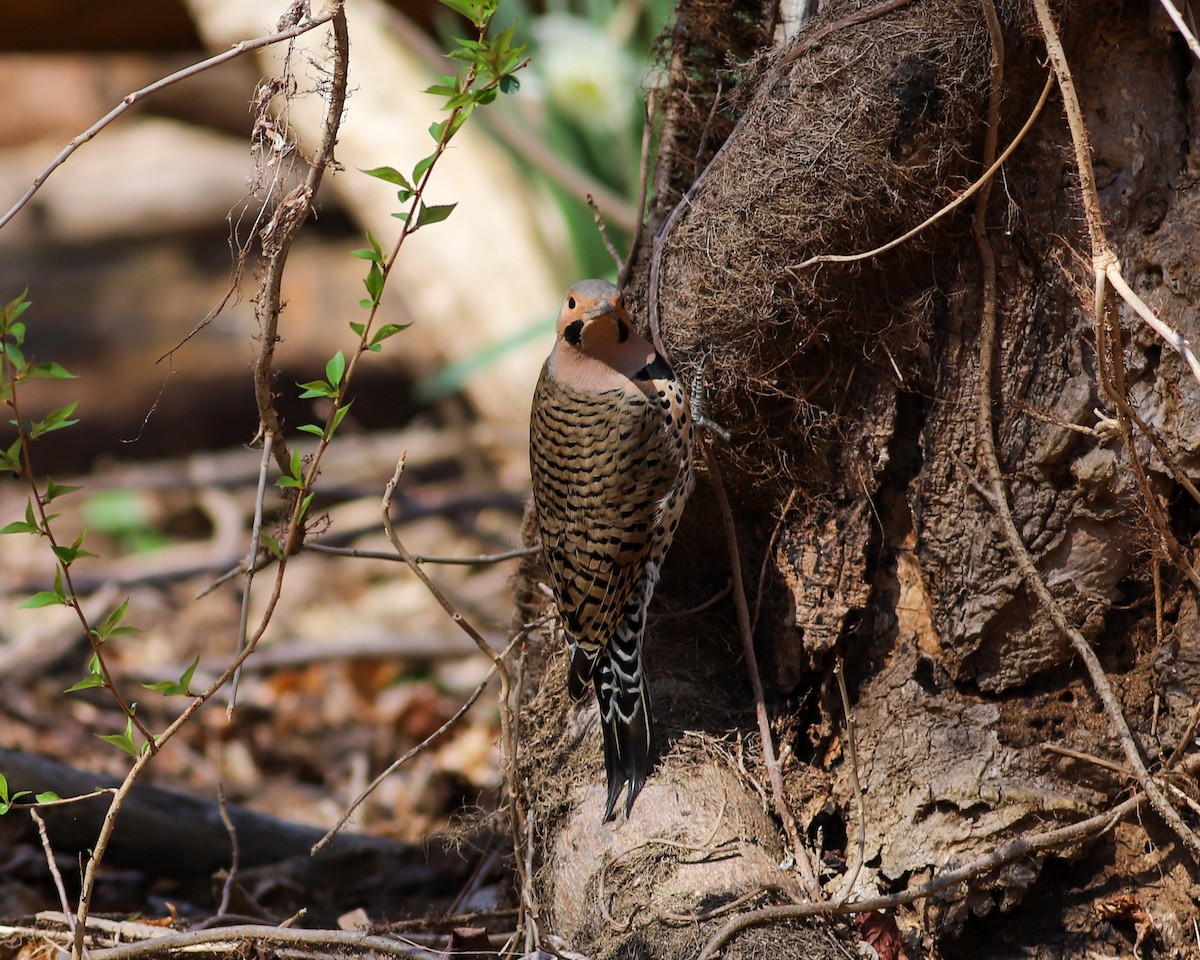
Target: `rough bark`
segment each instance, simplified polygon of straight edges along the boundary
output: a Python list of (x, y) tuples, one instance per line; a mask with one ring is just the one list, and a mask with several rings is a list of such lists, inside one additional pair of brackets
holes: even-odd
[[(983, 475), (975, 424), (982, 292), (979, 254), (969, 230), (970, 205), (894, 250), (855, 264), (804, 264), (811, 256), (866, 251), (921, 222), (979, 176), (991, 50), (980, 4), (958, 0), (917, 0), (895, 11), (839, 30), (799, 54), (777, 51), (736, 73), (739, 125), (665, 240), (659, 295), (663, 343), (685, 371), (707, 362), (711, 416), (734, 429), (734, 445), (716, 449), (734, 494), (745, 576), (759, 615), (756, 636), (790, 799), (803, 828), (823, 838), (827, 879), (854, 857), (856, 807), (831, 664), (844, 656), (858, 725), (858, 774), (865, 792), (865, 863), (854, 894), (899, 890), (978, 857), (1037, 827), (1076, 821), (1109, 807), (1127, 781), (1105, 767), (1047, 751), (1058, 746), (1120, 763), (1112, 728), (1064, 639), (1023, 582), (975, 478)], [(998, 265), (998, 341), (991, 395), (996, 443), (1015, 521), (1040, 573), (1071, 622), (1096, 646), (1152, 769), (1175, 748), (1196, 701), (1196, 601), (1177, 569), (1163, 564), (1164, 631), (1156, 633), (1152, 566), (1165, 556), (1145, 517), (1127, 448), (1092, 429), (1110, 406), (1096, 381), (1088, 243), (1062, 103), (1055, 95), (997, 180), (986, 224)], [(795, 879), (768, 861), (780, 851), (778, 826), (764, 815), (766, 780), (729, 601), (699, 615), (652, 622), (648, 665), (665, 756), (629, 820), (599, 828), (599, 737), (590, 705), (567, 702), (561, 653), (552, 642), (527, 661), (522, 748), (538, 857), (536, 896), (576, 948), (594, 956), (685, 956), (720, 920), (679, 924), (662, 908), (680, 868), (659, 854), (632, 877), (626, 867), (655, 835), (720, 854), (723, 838), (740, 837), (738, 868), (723, 860), (690, 878), (669, 912), (699, 914), (764, 885), (763, 900), (799, 895)], [(1056, 10), (1087, 113), (1109, 233), (1134, 288), (1183, 336), (1198, 339), (1197, 67), (1149, 3), (1112, 7), (1076, 2)], [(1075, 847), (1032, 856), (924, 902), (901, 918), (910, 948), (970, 944), (975, 957), (1042, 948), (1073, 956), (1107, 941), (1129, 948), (1133, 924), (1114, 930), (1090, 913), (1101, 899), (1128, 892), (1147, 909), (1167, 947), (1188, 943), (1187, 917), (1200, 873), (1174, 839), (1151, 821)], [(1200, 393), (1183, 363), (1122, 307), (1129, 401), (1191, 476), (1199, 473)], [(665, 569), (661, 612), (688, 607), (720, 588), (728, 575), (711, 497), (702, 482)], [(999, 141), (1003, 148), (1028, 116), (1045, 79), (1045, 50), (1026, 1), (998, 3), (1007, 48)], [(1135, 441), (1180, 542), (1188, 548), (1200, 515), (1146, 440)], [(691, 181), (690, 158), (675, 150), (657, 181), (684, 191)], [(834, 1), (800, 34), (799, 43), (858, 6)], [(1152, 858), (1132, 837), (1147, 829), (1163, 881), (1145, 886)], [(518, 596), (537, 606), (535, 564), (523, 570)], [(652, 251), (646, 242), (632, 284), (644, 294)], [(685, 2), (680, 17), (717, 17), (714, 3)], [(756, 955), (763, 943), (742, 936), (726, 955)], [(1028, 919), (1019, 932), (999, 915), (1013, 911)], [(679, 198), (667, 191), (655, 221)]]

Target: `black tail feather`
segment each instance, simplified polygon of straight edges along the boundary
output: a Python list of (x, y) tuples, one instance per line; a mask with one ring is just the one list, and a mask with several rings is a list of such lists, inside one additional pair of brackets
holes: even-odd
[(622, 790), (628, 783), (625, 811), (627, 819), (635, 800), (642, 788), (651, 769), (653, 758), (652, 750), (654, 733), (650, 696), (643, 676), (638, 687), (630, 689), (618, 689), (617, 675), (605, 656), (594, 675), (594, 683), (600, 707), (604, 754), (608, 793), (603, 822), (611, 821)]

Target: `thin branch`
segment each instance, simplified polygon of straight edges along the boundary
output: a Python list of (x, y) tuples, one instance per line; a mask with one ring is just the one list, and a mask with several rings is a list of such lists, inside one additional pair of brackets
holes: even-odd
[(327, 13), (266, 36), (237, 43), (231, 49), (178, 71), (128, 95), (115, 107), (89, 128), (71, 140), (35, 178), (31, 186), (0, 219), (0, 230), (22, 209), (56, 169), (66, 161), (80, 146), (94, 138), (98, 133), (140, 100), (182, 80), (187, 79), (244, 54), (273, 44), (292, 39), (327, 23), (334, 17), (334, 13)]
[(39, 836), (55, 888), (59, 896), (64, 916), (67, 921), (68, 928), (73, 935), (75, 929), (76, 919), (71, 912), (68, 899), (62, 877), (55, 858), (44, 820), (36, 808), (31, 808), (29, 812), (31, 817), (36, 824)]
[(609, 236), (603, 215), (600, 208), (592, 195), (588, 194), (585, 201), (592, 212), (595, 225), (606, 249), (613, 261), (618, 274), (622, 268), (623, 260)]
[[(251, 588), (256, 569), (255, 559), (259, 551), (267, 477), (275, 434), (267, 430), (264, 439), (254, 506), (254, 514), (250, 542), (244, 563), (245, 575), (242, 593), (238, 639), (235, 655), (240, 655), (246, 645), (250, 607)], [(240, 670), (232, 678), (227, 709), (227, 719), (231, 719), (234, 711), (241, 675)]]
[(842, 895), (836, 901), (839, 906), (846, 902), (852, 891), (864, 864), (866, 839), (866, 819), (863, 799), (864, 793), (860, 782), (856, 741), (856, 723), (850, 702), (845, 679), (843, 662), (840, 656), (836, 662), (834, 671), (839, 690), (846, 722), (846, 738), (851, 786), (855, 798), (858, 830), (856, 853), (851, 869), (847, 871), (847, 877)]
[[(639, 226), (639, 218), (627, 200), (582, 169), (566, 161), (548, 146), (543, 138), (525, 124), (502, 110), (486, 110), (477, 114), (486, 128), (515, 153), (569, 194), (577, 198), (593, 195), (617, 228), (632, 234)], [(383, 15), (387, 28), (401, 38), (407, 48), (416, 52), (435, 76), (445, 72), (445, 54), (406, 14), (391, 7), (384, 7)]]
[(1163, 7), (1194, 55), (1200, 60), (1200, 43), (1195, 34), (1188, 26), (1184, 20), (1181, 12), (1172, 0), (1160, 0)]
[(1188, 340), (1159, 318), (1129, 286), (1122, 275), (1119, 264), (1114, 261), (1106, 264), (1105, 271), (1107, 278), (1116, 291), (1147, 325), (1182, 357), (1196, 380), (1200, 385), (1200, 360), (1192, 350)]
[(723, 522), (731, 567), (734, 600), (748, 673), (753, 693), (764, 758), (771, 784), (774, 807), (788, 838), (792, 854), (810, 896), (815, 900), (822, 899), (822, 892), (806, 850), (802, 844), (795, 820), (787, 801), (781, 772), (774, 748), (772, 732), (756, 655), (748, 605), (743, 582), (735, 524), (713, 447), (706, 443), (705, 451), (709, 477)]
[[(229, 814), (225, 797), (223, 784), (218, 784), (218, 807), (220, 818), (230, 841), (231, 856), (217, 911), (217, 917), (225, 916), (228, 912), (236, 881), (240, 858), (240, 846), (237, 831)], [(237, 673), (233, 679), (236, 684)]]
[[(476, 566), (489, 565), (534, 555), (540, 553), (542, 547), (538, 544), (530, 547), (516, 548), (498, 553), (462, 557), (414, 554), (412, 559), (419, 564)], [(404, 562), (403, 557), (397, 557), (394, 552), (379, 551), (339, 547), (316, 543), (306, 544), (305, 549), (309, 551), (356, 558), (384, 560), (394, 562)]]
[[(271, 219), (259, 232), (267, 262), (255, 304), (255, 313), (259, 328), (259, 350), (254, 369), (254, 390), (262, 431), (275, 437), (275, 460), (285, 474), (290, 473), (290, 455), (279, 416), (274, 404), (272, 385), (275, 346), (278, 341), (278, 324), (282, 306), (282, 288), (283, 276), (290, 249), (300, 229), (306, 221), (327, 167), (332, 160), (345, 103), (348, 78), (349, 38), (343, 1), (338, 2), (336, 12), (332, 15), (334, 52), (332, 73), (322, 126), (322, 140), (310, 163), (305, 181), (280, 200)], [(301, 526), (294, 512), (286, 547), (290, 546)], [(296, 491), (297, 513), (305, 490)]]
[(629, 243), (629, 254), (619, 272), (617, 286), (623, 290), (630, 281), (644, 230), (651, 163), (651, 146), (655, 113), (659, 91), (657, 87), (650, 87), (647, 92), (644, 120), (640, 150), (639, 175), (637, 198), (635, 206), (636, 216), (636, 226)]

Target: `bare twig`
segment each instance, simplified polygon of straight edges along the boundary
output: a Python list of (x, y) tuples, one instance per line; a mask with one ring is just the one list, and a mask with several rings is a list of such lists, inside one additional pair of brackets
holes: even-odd
[(31, 817), (36, 824), (39, 836), (55, 888), (59, 896), (64, 916), (66, 917), (69, 930), (73, 933), (75, 928), (76, 920), (71, 911), (63, 880), (56, 861), (44, 821), (36, 808), (31, 808), (29, 812)]
[[(274, 437), (273, 432), (265, 431), (258, 481), (256, 492), (253, 521), (250, 542), (244, 564), (245, 573), (240, 614), (238, 640), (235, 655), (240, 655), (245, 648), (246, 643), (250, 608), (251, 588), (256, 569), (256, 560), (259, 550), (267, 477)], [(232, 718), (237, 696), (241, 673), (240, 669), (234, 675), (231, 682), (227, 712), (227, 719)]]
[(856, 740), (856, 725), (845, 681), (843, 660), (839, 657), (836, 662), (834, 672), (838, 686), (846, 722), (846, 739), (851, 787), (856, 805), (858, 831), (856, 854), (851, 867), (847, 872), (844, 890), (836, 902), (840, 906), (848, 900), (864, 864), (866, 839), (866, 820), (862, 789), (859, 776)]
[[(541, 551), (540, 543), (530, 547), (516, 548), (498, 553), (459, 557), (449, 556), (414, 554), (412, 559), (419, 564), (477, 566), (494, 564), (537, 554)], [(306, 550), (334, 555), (357, 558), (404, 562), (403, 558), (396, 556), (394, 552), (390, 552), (338, 547), (317, 543), (310, 543), (305, 546)]]
[(1180, 11), (1172, 0), (1160, 0), (1161, 4), (1194, 55), (1200, 60), (1200, 42), (1193, 31), (1189, 28)]
[[(290, 472), (290, 455), (272, 392), (275, 346), (278, 340), (278, 326), (282, 303), (283, 276), (291, 246), (308, 216), (327, 167), (332, 160), (345, 102), (348, 76), (349, 38), (343, 3), (339, 2), (333, 18), (333, 66), (322, 126), (322, 139), (311, 161), (304, 182), (279, 201), (270, 220), (259, 232), (267, 260), (258, 294), (255, 299), (255, 313), (259, 328), (259, 348), (254, 371), (254, 389), (262, 432), (274, 436), (274, 457), (280, 469), (286, 474)], [(298, 516), (300, 503), (311, 482), (295, 492), (297, 502), (284, 551), (285, 556), (301, 529)]]
[(230, 841), (231, 856), (217, 912), (218, 917), (226, 915), (228, 912), (239, 867), (240, 853), (240, 846), (236, 829), (229, 814), (226, 802), (223, 784), (218, 784), (218, 808), (220, 817)]
[[(992, 330), (981, 330), (981, 362), (979, 399), (977, 411), (981, 448), (999, 509), (998, 516), (1024, 578), (1085, 665), (1095, 690), (1113, 724), (1127, 761), (1154, 810), (1190, 850), (1194, 858), (1200, 859), (1200, 839), (1187, 825), (1151, 777), (1099, 659), (1084, 637), (1070, 624), (1035, 568), (1009, 512), (991, 434), (990, 378), (994, 333), (994, 301)], [(1032, 0), (1061, 92), (1072, 136), (1082, 191), (1082, 198), (1092, 246), (1096, 285), (1095, 309), (1098, 335), (1104, 332), (1106, 286), (1119, 271), (1118, 261), (1105, 236), (1086, 126), (1075, 87), (1047, 0)], [(1124, 400), (1124, 368), (1121, 356), (1113, 358), (1119, 382), (1113, 394)], [(1136, 456), (1130, 456), (1137, 468), (1141, 468)], [(1148, 501), (1148, 510), (1157, 505)]]
[(64, 163), (79, 147), (92, 139), (103, 129), (140, 100), (182, 80), (187, 79), (244, 54), (268, 46), (297, 37), (330, 21), (335, 14), (329, 13), (309, 19), (288, 28), (257, 39), (241, 41), (228, 50), (178, 71), (128, 95), (112, 110), (86, 130), (71, 140), (35, 178), (31, 186), (0, 219), (0, 230), (22, 209), (56, 169)]
[(586, 195), (586, 201), (593, 214), (594, 222), (607, 251), (614, 262), (614, 266), (618, 273), (622, 269), (623, 259), (616, 249), (609, 236), (605, 222), (604, 216), (592, 195)]
[(794, 817), (787, 802), (781, 773), (775, 751), (761, 678), (758, 668), (748, 605), (743, 582), (736, 529), (714, 450), (711, 445), (706, 444), (705, 449), (709, 478), (713, 488), (724, 525), (731, 568), (734, 599), (748, 673), (753, 693), (764, 758), (771, 784), (774, 807), (788, 838), (791, 852), (809, 894), (815, 900), (822, 899), (822, 892), (806, 850), (801, 841)]
[(650, 87), (647, 91), (644, 120), (640, 150), (638, 193), (635, 207), (636, 215), (636, 226), (629, 243), (629, 254), (619, 272), (617, 284), (619, 288), (624, 289), (630, 281), (645, 227), (645, 219), (651, 163), (651, 144), (658, 93), (658, 87)]

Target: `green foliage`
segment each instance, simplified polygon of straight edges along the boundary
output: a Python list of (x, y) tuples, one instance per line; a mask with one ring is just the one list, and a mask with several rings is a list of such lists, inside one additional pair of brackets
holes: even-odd
[(70, 693), (88, 689), (107, 686), (98, 654), (93, 653), (89, 659), (88, 666), (88, 673), (81, 679), (63, 692)]
[(142, 683), (144, 688), (162, 693), (165, 696), (191, 696), (190, 685), (199, 663), (200, 658), (198, 654), (191, 664), (183, 673), (177, 681), (162, 681), (154, 683)]
[(126, 718), (125, 730), (118, 734), (96, 734), (97, 737), (105, 742), (117, 747), (136, 759), (150, 744), (145, 742), (140, 748), (136, 743), (133, 734), (133, 717), (137, 706), (136, 702), (130, 704), (130, 711)]
[(31, 791), (20, 791), (10, 796), (8, 781), (4, 775), (0, 773), (0, 815), (7, 814), (17, 800), (23, 796), (29, 795)]

